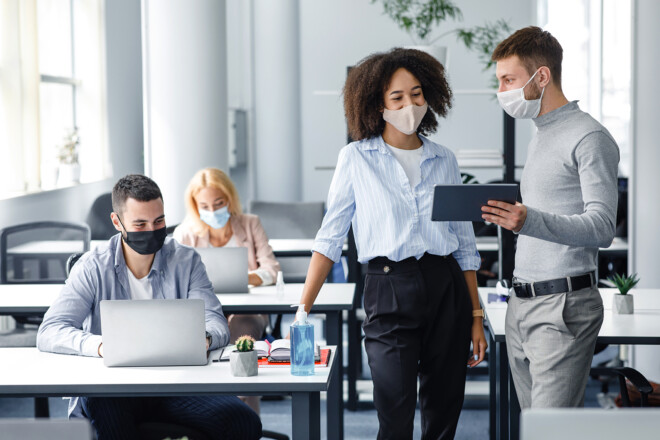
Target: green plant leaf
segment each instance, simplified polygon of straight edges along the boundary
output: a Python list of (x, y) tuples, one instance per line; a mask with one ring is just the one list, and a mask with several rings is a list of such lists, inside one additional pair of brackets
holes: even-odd
[(622, 295), (626, 295), (639, 281), (639, 279), (636, 273), (629, 276), (624, 276), (617, 274), (608, 278), (617, 288)]

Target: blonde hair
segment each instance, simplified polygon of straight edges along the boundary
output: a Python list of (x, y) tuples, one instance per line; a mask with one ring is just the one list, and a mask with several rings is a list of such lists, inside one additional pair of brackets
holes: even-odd
[(230, 178), (222, 170), (215, 168), (206, 168), (197, 172), (193, 177), (187, 187), (184, 198), (187, 212), (185, 222), (189, 222), (194, 233), (199, 236), (203, 235), (211, 228), (201, 220), (195, 197), (203, 188), (214, 188), (223, 192), (228, 199), (229, 207), (229, 213), (233, 216), (242, 215), (242, 210), (237, 190)]

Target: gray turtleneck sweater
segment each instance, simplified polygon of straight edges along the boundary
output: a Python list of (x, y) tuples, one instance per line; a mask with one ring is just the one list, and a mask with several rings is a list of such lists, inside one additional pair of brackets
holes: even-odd
[(533, 120), (538, 130), (529, 146), (527, 160), (522, 174), (521, 185), (522, 202), (527, 206), (527, 217), (519, 236), (517, 244), (514, 275), (522, 282), (532, 282), (583, 274), (597, 269), (598, 247), (610, 247), (615, 231), (617, 200), (617, 173), (619, 158), (618, 146), (608, 131), (588, 114), (579, 109), (576, 100)]

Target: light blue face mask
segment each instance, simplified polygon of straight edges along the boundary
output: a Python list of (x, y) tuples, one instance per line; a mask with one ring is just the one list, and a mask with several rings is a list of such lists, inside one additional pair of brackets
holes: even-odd
[(211, 211), (199, 209), (200, 219), (212, 228), (217, 229), (224, 227), (228, 221), (230, 217), (230, 213), (228, 212), (228, 208), (229, 207), (225, 206), (215, 211)]

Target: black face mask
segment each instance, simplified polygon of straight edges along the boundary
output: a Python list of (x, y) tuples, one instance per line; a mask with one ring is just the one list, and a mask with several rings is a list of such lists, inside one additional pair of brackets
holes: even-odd
[(119, 217), (118, 218), (126, 235), (122, 234), (122, 238), (126, 244), (139, 254), (144, 255), (154, 254), (162, 248), (167, 234), (165, 227), (151, 231), (127, 232)]

